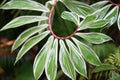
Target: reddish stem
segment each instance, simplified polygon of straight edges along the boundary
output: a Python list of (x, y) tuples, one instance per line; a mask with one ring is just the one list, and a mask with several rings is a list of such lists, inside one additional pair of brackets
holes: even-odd
[(56, 0), (55, 4), (53, 5), (50, 11), (50, 13), (48, 19), (48, 24), (50, 32), (52, 35), (53, 36), (58, 39), (61, 40), (63, 40), (73, 37), (76, 33), (78, 29), (78, 26), (77, 26), (75, 31), (70, 35), (65, 37), (60, 37), (55, 34), (52, 29), (51, 18), (57, 4), (58, 0)]
[(111, 0), (109, 0), (111, 4), (116, 5), (114, 6), (119, 6), (120, 8), (120, 3), (117, 4), (115, 3)]

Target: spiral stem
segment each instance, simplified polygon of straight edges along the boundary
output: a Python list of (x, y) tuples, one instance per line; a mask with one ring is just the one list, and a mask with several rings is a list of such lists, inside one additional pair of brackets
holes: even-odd
[(55, 34), (52, 29), (52, 26), (51, 21), (52, 15), (58, 2), (58, 0), (56, 0), (56, 1), (52, 7), (49, 14), (48, 20), (48, 24), (50, 32), (52, 35), (53, 36), (58, 39), (61, 40), (63, 40), (73, 37), (76, 33), (78, 29), (78, 26), (77, 26), (75, 31), (70, 35), (65, 37), (60, 37)]

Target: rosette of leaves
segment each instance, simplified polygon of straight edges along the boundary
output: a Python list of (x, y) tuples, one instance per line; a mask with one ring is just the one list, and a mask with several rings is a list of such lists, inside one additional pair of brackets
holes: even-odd
[(110, 21), (108, 26), (110, 26), (117, 22), (118, 28), (120, 31), (120, 12), (119, 14), (120, 6), (120, 1), (118, 0), (107, 0), (105, 1), (100, 1), (91, 5), (91, 7), (93, 7), (95, 11), (94, 13), (97, 14), (99, 19), (109, 19)]
[[(87, 78), (86, 61), (91, 64), (96, 65), (96, 66), (101, 65), (101, 63), (98, 57), (94, 51), (88, 46), (84, 43), (80, 41), (77, 37), (79, 37), (89, 42), (90, 43), (97, 44), (101, 44), (107, 41), (111, 40), (112, 39), (108, 36), (104, 34), (95, 32), (83, 33), (85, 32), (79, 32), (82, 31), (80, 30), (101, 28), (105, 26), (109, 23), (109, 20), (105, 19), (98, 19), (98, 16), (95, 14), (90, 14), (94, 12), (93, 8), (81, 2), (72, 0), (54, 0), (46, 2), (45, 6), (37, 2), (30, 0), (11, 0), (4, 5), (3, 4), (2, 9), (15, 9), (30, 10), (39, 11), (43, 12), (43, 14), (39, 16), (27, 16), (21, 16), (11, 21), (2, 28), (1, 31), (12, 28), (23, 26), (23, 25), (35, 22), (40, 22), (37, 26), (30, 28), (26, 30), (18, 36), (12, 47), (12, 51), (16, 50), (16, 49), (22, 45), (21, 49), (17, 55), (15, 63), (23, 57), (23, 55), (35, 45), (45, 38), (48, 38), (47, 42), (46, 42), (42, 48), (38, 53), (36, 57), (33, 65), (33, 69), (34, 75), (36, 79), (39, 79), (45, 69), (45, 72), (48, 79), (49, 80), (55, 80), (56, 75), (57, 71), (57, 61), (59, 60), (62, 71), (70, 78), (73, 80), (76, 80), (76, 72)], [(53, 19), (55, 8), (56, 7), (58, 2), (59, 2), (63, 3), (66, 7), (68, 11), (64, 11), (61, 15), (62, 18), (72, 22), (77, 25), (76, 29), (72, 34), (68, 36), (62, 37), (57, 36), (53, 31), (52, 27), (52, 23), (51, 23)]]

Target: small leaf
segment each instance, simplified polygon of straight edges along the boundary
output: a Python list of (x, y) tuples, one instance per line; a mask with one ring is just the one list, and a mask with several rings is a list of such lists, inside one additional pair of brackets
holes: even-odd
[(77, 14), (71, 12), (65, 11), (64, 11), (61, 16), (62, 18), (73, 22), (77, 25), (79, 25), (79, 20), (80, 22), (79, 17)]
[(117, 22), (119, 30), (120, 30), (120, 13), (117, 21)]
[(118, 15), (119, 7), (117, 7), (119, 6), (115, 7), (110, 11), (109, 12), (105, 17), (104, 19), (109, 19), (110, 21), (109, 25), (111, 25), (115, 23), (118, 17)]
[[(46, 62), (48, 58), (47, 57), (50, 52), (52, 43), (53, 41), (53, 37), (50, 37), (47, 42), (40, 51), (35, 58), (35, 60), (33, 65), (33, 69), (34, 75), (36, 79), (36, 80), (40, 79), (39, 78), (42, 74), (44, 70)], [(46, 47), (47, 47), (47, 48), (46, 49)]]
[(75, 12), (77, 14), (81, 17), (83, 18), (87, 16), (87, 15), (92, 13), (93, 12), (93, 8), (88, 5), (78, 1), (68, 0), (60, 0), (63, 4), (64, 2), (64, 4), (71, 12)]
[(13, 51), (23, 44), (28, 38), (37, 33), (40, 32), (48, 26), (47, 23), (46, 25), (42, 25), (30, 28), (26, 30), (21, 34), (19, 36), (14, 43), (12, 47), (12, 51)]
[(46, 77), (47, 75), (48, 80), (55, 80), (57, 72), (57, 63), (58, 49), (58, 41), (59, 40), (55, 39), (51, 52), (48, 60), (45, 67)]
[(17, 55), (17, 57), (15, 63), (20, 59), (21, 59), (22, 56), (30, 49), (44, 38), (49, 34), (49, 31), (47, 31), (41, 34), (39, 34), (33, 37), (26, 41), (22, 47)]
[(74, 67), (71, 61), (70, 56), (66, 47), (65, 46), (64, 42), (61, 40), (60, 43), (60, 48), (59, 59), (62, 70), (65, 74), (73, 80), (76, 80), (76, 75)]
[(103, 71), (112, 70), (116, 69), (117, 68), (113, 65), (105, 64), (98, 66), (93, 70), (93, 73), (95, 73)]
[(66, 39), (67, 45), (68, 45), (71, 56), (72, 61), (75, 67), (76, 71), (82, 75), (83, 76), (87, 78), (86, 66), (85, 62), (83, 58), (79, 52), (77, 48), (71, 41), (67, 40)]
[(72, 38), (75, 43), (77, 46), (80, 52), (87, 62), (91, 64), (96, 65), (96, 66), (101, 65), (101, 63), (97, 55), (96, 54), (91, 48), (79, 41), (74, 38)]
[(96, 10), (101, 8), (102, 7), (109, 2), (107, 1), (99, 1), (99, 2), (92, 4), (91, 7), (92, 7)]
[(37, 2), (30, 0), (12, 0), (6, 3), (6, 4), (2, 6), (2, 9), (16, 9), (29, 10), (39, 11), (48, 12), (49, 10), (47, 7)]
[(12, 28), (14, 28), (27, 24), (40, 21), (45, 20), (49, 19), (48, 18), (44, 16), (22, 16), (18, 17), (9, 22), (8, 24), (3, 27), (0, 31)]
[(80, 24), (80, 26), (79, 30), (81, 30), (86, 29), (89, 25), (90, 23), (91, 25), (91, 22), (95, 21), (97, 17), (95, 14), (91, 14), (93, 15), (88, 15)]
[(110, 37), (104, 34), (100, 33), (90, 32), (92, 33), (77, 33), (76, 35), (80, 36), (81, 37), (91, 43), (98, 44), (99, 44), (112, 40)]

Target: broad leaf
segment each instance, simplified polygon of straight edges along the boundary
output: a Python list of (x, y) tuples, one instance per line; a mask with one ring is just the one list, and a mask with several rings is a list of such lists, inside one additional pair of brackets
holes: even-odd
[(57, 63), (58, 49), (58, 41), (57, 38), (54, 42), (53, 47), (52, 47), (50, 55), (45, 67), (45, 70), (48, 80), (55, 80), (57, 72)]
[(71, 41), (67, 40), (66, 39), (67, 45), (68, 45), (71, 57), (73, 63), (77, 72), (81, 74), (83, 76), (87, 78), (86, 65), (84, 60), (82, 56), (81, 57), (81, 52), (80, 54), (77, 48)]
[(19, 17), (18, 17), (14, 19), (4, 26), (0, 31), (12, 28), (14, 28), (27, 24), (40, 21), (45, 20), (49, 19), (48, 18), (44, 16), (21, 16)]
[(61, 16), (62, 18), (73, 22), (77, 25), (79, 25), (79, 20), (80, 22), (79, 17), (77, 14), (71, 12), (65, 11), (64, 11)]
[(92, 4), (91, 7), (92, 7), (96, 10), (101, 8), (102, 7), (109, 2), (107, 1), (99, 1), (99, 2)]
[[(36, 80), (40, 79), (39, 78), (42, 74), (44, 70), (46, 62), (48, 58), (47, 59), (49, 52), (50, 54), (51, 46), (53, 41), (53, 37), (50, 37), (47, 42), (40, 51), (35, 58), (34, 64), (33, 65), (33, 69), (34, 75), (36, 79)], [(47, 47), (47, 48), (46, 49), (46, 47)]]
[(117, 21), (117, 22), (119, 30), (120, 30), (120, 13)]
[(94, 21), (96, 20), (97, 16), (94, 14), (90, 15), (88, 15), (80, 24), (80, 26), (79, 30), (81, 30), (86, 29), (89, 25), (90, 24)]
[(116, 67), (112, 65), (107, 64), (103, 64), (101, 65), (96, 67), (93, 71), (93, 73), (95, 73), (103, 71), (112, 70), (116, 69)]
[(82, 3), (78, 1), (68, 0), (60, 0), (63, 4), (64, 2), (64, 4), (71, 12), (75, 12), (77, 14), (81, 17), (83, 18), (87, 16), (85, 15), (91, 14), (93, 12), (93, 8), (86, 4)]
[(39, 34), (33, 37), (26, 41), (22, 47), (17, 55), (15, 63), (20, 59), (21, 59), (22, 56), (30, 49), (44, 38), (49, 34), (49, 31), (47, 31), (41, 34)]
[(19, 36), (14, 43), (12, 47), (12, 51), (13, 51), (23, 44), (28, 38), (37, 33), (40, 32), (48, 26), (47, 23), (46, 25), (42, 25), (34, 27), (31, 28), (26, 30), (21, 34)]
[(81, 37), (91, 43), (98, 44), (99, 44), (112, 40), (109, 36), (106, 35), (101, 33), (92, 32), (90, 33), (77, 33), (76, 35), (80, 36)]
[(115, 7), (110, 11), (109, 12), (105, 17), (104, 19), (109, 19), (110, 21), (109, 25), (111, 25), (115, 23), (118, 17), (118, 15), (119, 7), (117, 7), (119, 6)]
[(70, 56), (66, 47), (65, 46), (64, 42), (61, 40), (60, 43), (60, 48), (59, 59), (62, 70), (65, 74), (73, 80), (77, 79), (76, 78), (76, 75), (74, 67), (71, 61)]
[(79, 41), (74, 38), (72, 38), (75, 43), (79, 49), (80, 53), (82, 53), (82, 55), (88, 63), (95, 65), (98, 65), (96, 66), (101, 65), (101, 63), (97, 55), (96, 54), (91, 48)]
[(2, 6), (2, 9), (16, 9), (29, 10), (39, 11), (48, 12), (49, 10), (47, 7), (37, 2), (30, 0), (12, 0), (6, 3), (6, 4)]

